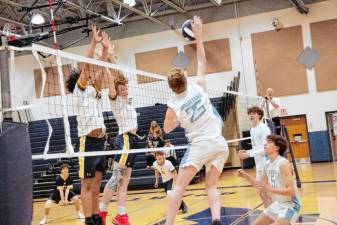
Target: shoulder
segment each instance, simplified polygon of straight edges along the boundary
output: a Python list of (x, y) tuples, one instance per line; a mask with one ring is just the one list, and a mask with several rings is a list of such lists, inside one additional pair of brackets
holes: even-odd
[(156, 160), (153, 164), (153, 167), (157, 168), (158, 166), (158, 164)]
[(165, 165), (171, 166), (172, 165), (171, 161), (165, 159)]

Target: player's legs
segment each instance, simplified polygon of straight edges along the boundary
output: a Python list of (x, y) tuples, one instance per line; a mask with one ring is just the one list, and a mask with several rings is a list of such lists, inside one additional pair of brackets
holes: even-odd
[(257, 217), (257, 219), (251, 224), (254, 225), (268, 225), (272, 224), (274, 220), (273, 220), (265, 214), (263, 213), (261, 214)]
[(283, 218), (277, 218), (273, 224), (274, 225), (290, 225), (291, 223), (287, 220)]
[(123, 173), (123, 179), (121, 181), (117, 191), (118, 195), (118, 207), (126, 207), (127, 195), (127, 190), (131, 175), (132, 171), (132, 168), (127, 168), (125, 171), (124, 175)]
[(71, 192), (72, 193), (72, 197), (69, 199), (74, 203), (75, 211), (76, 209), (76, 214), (78, 219), (83, 219), (85, 218), (81, 211), (80, 210), (80, 201), (79, 197)]
[[(172, 190), (173, 184), (173, 179), (170, 180), (164, 183), (163, 184), (164, 189), (166, 194)], [(179, 209), (180, 211), (181, 209), (182, 213), (186, 213), (187, 211), (187, 206), (186, 204), (182, 199)]]
[(81, 179), (81, 196), (83, 211), (84, 216), (87, 218), (92, 217), (92, 204), (93, 200), (92, 197), (92, 193), (94, 178), (85, 178)]
[(167, 212), (166, 225), (173, 225), (177, 213), (182, 200), (183, 195), (186, 188), (191, 181), (193, 177), (194, 177), (198, 170), (197, 168), (191, 165), (190, 166), (182, 167), (179, 171), (176, 183), (174, 188), (172, 191), (168, 192), (168, 203)]
[(92, 196), (92, 213), (94, 214), (98, 214), (99, 210), (99, 201), (100, 187), (102, 176), (102, 172), (96, 172), (95, 177), (93, 181)]
[(220, 199), (220, 195), (218, 189), (217, 189), (219, 177), (220, 177), (221, 173), (215, 166), (211, 166), (211, 168), (206, 172), (206, 176), (205, 187), (211, 211), (212, 217), (212, 221), (216, 220), (216, 219), (220, 220), (221, 204)]
[(50, 212), (50, 208), (52, 204), (52, 200), (50, 199), (48, 199), (45, 204), (44, 209), (44, 216), (40, 222), (39, 224), (42, 225), (46, 224), (48, 220), (48, 216)]

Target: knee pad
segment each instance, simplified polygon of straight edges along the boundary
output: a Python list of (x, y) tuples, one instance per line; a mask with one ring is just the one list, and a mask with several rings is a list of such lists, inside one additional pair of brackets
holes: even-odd
[(122, 169), (116, 168), (118, 169), (114, 168), (112, 174), (112, 175), (106, 185), (106, 187), (107, 187), (112, 190), (116, 192), (118, 188), (118, 187), (121, 182), (123, 178), (123, 174)]
[(45, 204), (45, 208), (50, 208), (52, 203), (52, 201), (48, 199)]

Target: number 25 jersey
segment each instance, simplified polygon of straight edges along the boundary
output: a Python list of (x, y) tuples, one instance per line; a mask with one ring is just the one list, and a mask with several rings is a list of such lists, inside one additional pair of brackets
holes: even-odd
[(178, 94), (173, 93), (173, 95), (169, 101), (168, 105), (176, 114), (181, 127), (185, 129), (186, 135), (190, 142), (194, 142), (213, 139), (217, 137), (222, 136), (222, 127), (223, 123), (221, 117), (211, 103), (208, 95), (201, 86), (193, 82), (189, 82), (187, 86), (187, 90), (185, 92)]

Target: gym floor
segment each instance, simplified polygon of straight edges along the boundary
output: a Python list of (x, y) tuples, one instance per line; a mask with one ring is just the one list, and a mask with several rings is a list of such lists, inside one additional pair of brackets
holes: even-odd
[[(300, 192), (302, 203), (301, 215), (298, 224), (311, 224), (320, 225), (337, 224), (337, 162), (333, 163), (326, 163), (304, 164), (298, 165), (302, 186)], [(222, 196), (222, 220), (223, 224), (235, 224), (246, 225), (251, 224), (258, 214), (263, 210), (263, 206), (259, 206), (261, 202), (255, 189), (249, 185), (242, 179), (236, 176), (236, 170), (226, 170), (222, 175), (219, 186)], [(166, 196), (162, 189), (152, 189), (154, 190), (134, 191), (129, 192), (127, 207), (131, 225), (150, 225), (161, 224), (165, 217), (165, 212), (167, 201)], [(188, 212), (185, 214), (178, 214), (175, 224), (184, 225), (208, 225), (211, 221), (207, 198), (203, 188), (203, 183), (188, 186), (184, 199), (188, 206)], [(84, 222), (75, 218), (75, 211), (73, 206), (68, 206), (64, 207), (53, 205), (50, 212), (49, 221), (49, 225), (83, 225)], [(39, 198), (34, 204), (33, 225), (38, 225), (43, 215), (44, 200)], [(108, 224), (110, 225), (112, 217), (116, 215), (116, 209), (114, 201), (109, 206)], [(253, 174), (255, 173), (253, 169), (248, 169), (249, 173)]]

